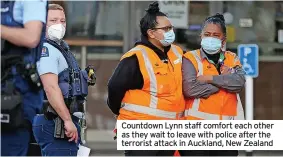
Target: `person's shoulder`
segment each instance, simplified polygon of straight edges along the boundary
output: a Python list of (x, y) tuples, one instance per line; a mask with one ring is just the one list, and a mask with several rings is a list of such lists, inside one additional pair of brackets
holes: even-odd
[(195, 49), (197, 50), (190, 50), (185, 52), (187, 53), (184, 53), (183, 58), (183, 63), (191, 62), (193, 65), (197, 66), (197, 58), (201, 56), (199, 56), (200, 54), (199, 49)]
[(41, 57), (54, 57), (59, 56), (57, 55), (61, 53), (60, 52), (57, 48), (50, 44), (46, 42), (44, 42), (42, 50)]
[(236, 64), (240, 64), (240, 62), (239, 58), (236, 53), (235, 53), (231, 51), (225, 51), (225, 58), (230, 61), (235, 63)]
[[(182, 55), (186, 52), (184, 48), (183, 47), (179, 45), (171, 44), (171, 48), (175, 48), (178, 52)], [(173, 50), (174, 50), (175, 49), (173, 49)]]
[(53, 49), (51, 50), (56, 49), (54, 50), (58, 51), (60, 50), (53, 45), (47, 42), (44, 42), (43, 46), (48, 48), (49, 49)]
[(182, 49), (183, 51), (183, 47), (180, 45), (175, 44), (171, 44), (171, 47), (174, 47), (178, 49)]
[(128, 59), (126, 60), (133, 60), (137, 59), (136, 54), (136, 53), (140, 53), (141, 52), (141, 48), (139, 46), (135, 46), (135, 47), (131, 49), (122, 55), (121, 60), (120, 58), (120, 62), (122, 60)]
[(184, 52), (184, 56), (190, 56), (191, 57), (199, 55), (200, 52), (199, 51), (201, 50), (197, 49), (195, 50), (188, 50)]
[(34, 21), (46, 23), (46, 19), (48, 11), (48, 8), (47, 4), (48, 4), (47, 0), (31, 0), (33, 1), (28, 0), (27, 1), (23, 1), (21, 2), (23, 18), (23, 24), (25, 24), (29, 22)]
[[(19, 7), (24, 7), (28, 5), (32, 7), (27, 7), (30, 8), (29, 10), (36, 9), (38, 8), (31, 8), (34, 6), (46, 6), (48, 4), (47, 0), (35, 0), (27, 1), (19, 0), (15, 0), (14, 3), (14, 5), (21, 6)], [(27, 11), (27, 10), (23, 10), (23, 11)]]
[(231, 51), (225, 51), (225, 57), (237, 58), (237, 54)]
[(235, 53), (231, 51), (226, 50), (225, 53), (228, 55), (232, 56), (236, 56), (236, 53)]

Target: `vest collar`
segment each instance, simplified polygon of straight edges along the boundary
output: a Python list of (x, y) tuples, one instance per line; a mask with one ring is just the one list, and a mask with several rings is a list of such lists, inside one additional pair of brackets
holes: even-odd
[(164, 47), (164, 52), (159, 49), (150, 42), (148, 41), (147, 37), (146, 37), (142, 35), (141, 34), (141, 39), (135, 43), (135, 46), (140, 45), (146, 46), (147, 47), (153, 50), (164, 63), (168, 63), (168, 58), (167, 54), (169, 51), (171, 47), (171, 45), (166, 47)]
[[(207, 59), (210, 63), (214, 64), (218, 64), (219, 63), (215, 63), (210, 59), (208, 57), (205, 53), (203, 49), (202, 48), (198, 49), (200, 50), (200, 56), (202, 60), (205, 59)], [(220, 54), (219, 61), (221, 59), (223, 62), (225, 60), (225, 56), (224, 53), (226, 52), (220, 52)]]

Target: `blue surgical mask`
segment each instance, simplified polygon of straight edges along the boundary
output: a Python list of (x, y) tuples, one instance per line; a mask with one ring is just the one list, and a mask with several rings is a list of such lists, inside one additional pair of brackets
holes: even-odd
[(201, 45), (204, 51), (208, 54), (215, 54), (219, 52), (222, 46), (222, 41), (220, 39), (212, 37), (204, 37), (201, 42)]
[(173, 29), (165, 33), (164, 34), (164, 39), (159, 41), (162, 42), (160, 43), (164, 46), (168, 46), (172, 44), (175, 40), (175, 34), (173, 30)]

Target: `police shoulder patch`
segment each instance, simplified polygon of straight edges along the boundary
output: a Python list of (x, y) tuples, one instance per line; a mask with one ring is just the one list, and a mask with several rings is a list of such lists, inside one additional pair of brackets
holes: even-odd
[(41, 54), (41, 57), (49, 57), (49, 52), (47, 47), (45, 46), (43, 46)]

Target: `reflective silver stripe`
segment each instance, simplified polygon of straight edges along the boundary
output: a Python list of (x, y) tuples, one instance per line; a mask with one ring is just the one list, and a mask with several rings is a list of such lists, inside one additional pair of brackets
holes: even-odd
[(235, 120), (245, 120), (245, 117), (243, 108), (239, 94), (237, 94), (237, 116), (234, 117)]
[(150, 79), (150, 92), (151, 96), (150, 105), (151, 108), (157, 108), (158, 99), (157, 96), (157, 82), (152, 65), (148, 57), (146, 50), (142, 48), (134, 48), (129, 51), (137, 51), (137, 50), (142, 52), (142, 55), (144, 59), (145, 65), (146, 68)]
[[(199, 111), (200, 99), (198, 98), (199, 99), (194, 99), (194, 101), (191, 109), (185, 110), (185, 116), (191, 116), (207, 120), (218, 120), (222, 117), (220, 115), (212, 114), (204, 112)], [(196, 60), (198, 65), (198, 72), (197, 76), (203, 75), (203, 65), (201, 61), (201, 59), (197, 52), (197, 50), (193, 50), (192, 53)], [(231, 116), (224, 116), (223, 114), (222, 119), (223, 120), (231, 120), (235, 117)]]
[(192, 51), (192, 53), (196, 60), (198, 65), (198, 72), (197, 76), (203, 75), (203, 65), (201, 61), (201, 59), (197, 52), (197, 50), (193, 50), (195, 51)]
[(177, 49), (175, 45), (172, 45), (172, 49), (174, 53), (179, 59), (179, 60), (182, 64), (182, 56), (177, 50)]
[[(191, 116), (207, 120), (220, 120), (220, 118), (221, 116), (213, 114), (201, 112), (201, 111), (194, 112), (192, 109), (187, 109), (189, 110), (185, 110), (185, 116)], [(224, 116), (223, 114), (222, 119), (223, 120), (232, 120), (235, 118), (232, 116)]]
[(127, 52), (138, 51), (142, 51), (142, 49), (140, 48), (134, 47), (136, 48), (133, 48)]
[(146, 114), (159, 117), (174, 119), (183, 117), (183, 112), (179, 113), (175, 112), (166, 111), (158, 109), (156, 109), (144, 106), (132, 104), (127, 103), (123, 103), (122, 108), (126, 110), (135, 112), (139, 113)]
[[(187, 113), (189, 115), (197, 117), (204, 119), (210, 119), (210, 118), (214, 119), (216, 118), (215, 115), (212, 115), (208, 114), (209, 117), (205, 118), (204, 117), (206, 116), (205, 113), (198, 111), (199, 109), (200, 101), (199, 97), (198, 99), (194, 99), (192, 107)], [(192, 53), (196, 60), (198, 65), (198, 72), (197, 76), (203, 75), (203, 65), (200, 59), (200, 58), (197, 53), (197, 50), (193, 50), (195, 51), (192, 51)], [(218, 117), (217, 117), (218, 119), (220, 118)], [(186, 116), (186, 113), (185, 114)]]

